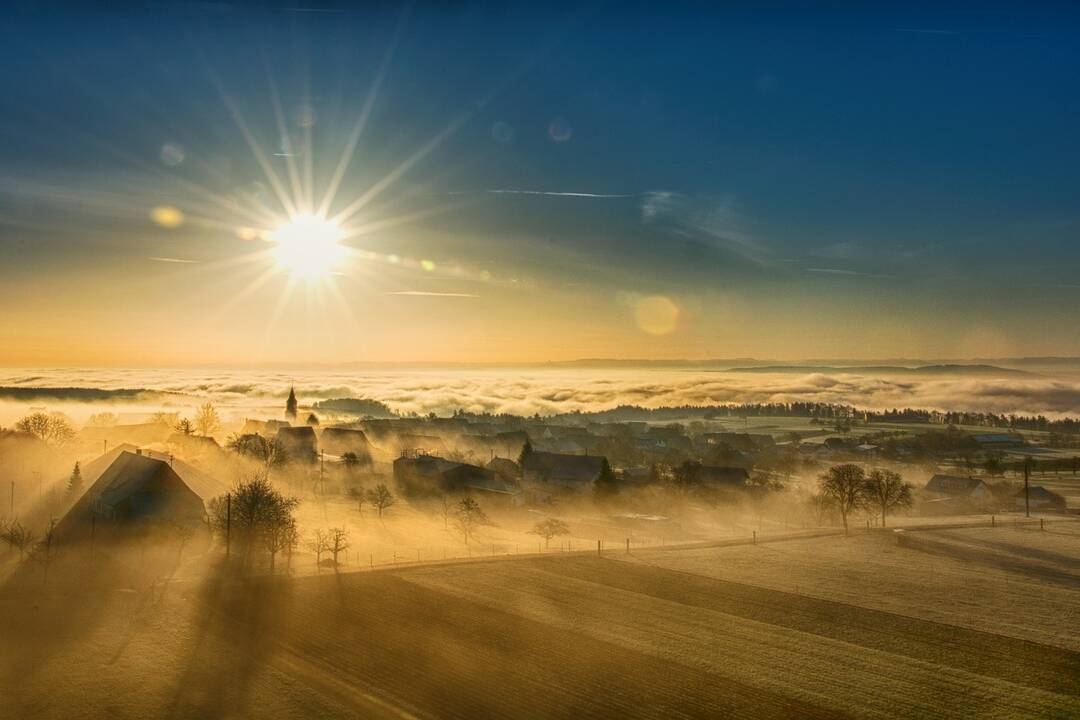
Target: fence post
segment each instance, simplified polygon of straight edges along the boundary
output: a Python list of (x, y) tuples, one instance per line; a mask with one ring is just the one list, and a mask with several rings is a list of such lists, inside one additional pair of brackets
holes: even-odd
[(374, 566), (373, 561), (373, 553), (369, 554), (369, 560), (371, 569), (373, 570)]
[(753, 531), (753, 535), (752, 544), (756, 545), (756, 531)]
[(991, 517), (991, 524), (992, 528), (995, 527), (996, 527), (995, 517), (993, 514)]
[(1044, 531), (1045, 530), (1044, 523), (1044, 519), (1042, 518), (1040, 518), (1040, 530)]
[(597, 548), (598, 556), (601, 555), (601, 541), (599, 538), (597, 541)]
[(630, 540), (628, 537), (626, 540), (626, 554), (630, 554)]

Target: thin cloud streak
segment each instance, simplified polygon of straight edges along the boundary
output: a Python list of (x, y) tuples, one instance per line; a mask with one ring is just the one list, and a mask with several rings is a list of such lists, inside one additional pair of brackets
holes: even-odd
[(189, 259), (185, 259), (168, 257), (157, 257), (151, 256), (146, 259), (157, 262), (185, 264), (197, 264), (199, 261)]
[(468, 293), (441, 292), (427, 291), (393, 291), (385, 294), (397, 296), (437, 297), (462, 298), (476, 298), (480, 297), (479, 295)]

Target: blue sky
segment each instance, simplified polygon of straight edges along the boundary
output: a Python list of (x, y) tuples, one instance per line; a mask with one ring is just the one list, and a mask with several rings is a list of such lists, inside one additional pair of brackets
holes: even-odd
[[(368, 234), (355, 246), (383, 256), (423, 257), (457, 274), (394, 275), (403, 289), (473, 295), (537, 312), (536, 296), (561, 298), (534, 326), (568, 344), (566, 354), (898, 355), (902, 341), (928, 355), (986, 351), (1080, 353), (1080, 332), (1073, 330), (1080, 184), (1078, 8), (1065, 3), (849, 3), (597, 4), (493, 9), (468, 3), (353, 9), (330, 3), (115, 5), (106, 10), (49, 4), (14, 11), (0, 37), (0, 259), (12, 293), (34, 292), (46, 275), (67, 277), (88, 290), (137, 256), (191, 260), (193, 265), (226, 262), (242, 243), (195, 221), (169, 233), (146, 223), (147, 206), (169, 204), (198, 219), (193, 187), (223, 197), (254, 195), (273, 206), (272, 190), (215, 86), (215, 78), (267, 153), (295, 149), (303, 140), (302, 115), (311, 115), (314, 184), (324, 187), (384, 62), (380, 90), (335, 202), (337, 210), (413, 159), (365, 210), (367, 220), (409, 217), (392, 232)], [(468, 308), (401, 311), (477, 328), (453, 356), (478, 359), (519, 338), (492, 328), (503, 316), (479, 302)], [(639, 294), (671, 297), (680, 310), (672, 337), (635, 336), (623, 309)], [(583, 302), (595, 307), (596, 329), (608, 341), (587, 342), (588, 328), (566, 321), (567, 309)], [(791, 350), (753, 323), (776, 322), (776, 335), (791, 334), (781, 319), (812, 326)], [(902, 336), (894, 342), (878, 329), (868, 341), (851, 329), (871, 318)], [(287, 126), (284, 141), (275, 123), (268, 76), (273, 78)], [(181, 148), (182, 162), (165, 163), (165, 147)], [(171, 310), (164, 305), (152, 320), (168, 324)], [(284, 179), (283, 157), (268, 161)], [(354, 310), (365, 298), (345, 293)]]

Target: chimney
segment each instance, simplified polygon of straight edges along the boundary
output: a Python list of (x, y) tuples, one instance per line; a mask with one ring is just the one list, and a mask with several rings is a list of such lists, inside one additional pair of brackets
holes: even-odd
[(142, 454), (142, 449), (140, 448), (136, 448), (136, 454), (141, 456)]

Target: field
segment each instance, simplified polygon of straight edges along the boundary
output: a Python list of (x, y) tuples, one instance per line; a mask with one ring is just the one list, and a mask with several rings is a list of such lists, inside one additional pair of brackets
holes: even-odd
[(298, 717), (881, 717), (1078, 717), (1080, 708), (1080, 526), (1057, 522), (1044, 532), (1010, 527), (869, 533), (737, 546), (521, 557), (285, 579), (241, 581), (218, 573), (149, 593), (85, 586), (43, 593), (36, 587), (0, 589), (0, 675), (4, 717)]

